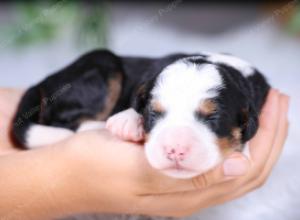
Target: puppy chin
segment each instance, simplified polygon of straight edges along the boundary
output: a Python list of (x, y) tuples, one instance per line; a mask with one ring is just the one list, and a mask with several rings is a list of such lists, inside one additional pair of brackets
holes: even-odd
[(148, 161), (151, 166), (159, 171), (163, 174), (170, 177), (178, 179), (189, 179), (197, 176), (209, 171), (215, 167), (222, 162), (222, 157), (218, 154), (213, 154), (209, 155), (209, 160), (204, 160), (206, 161), (201, 160), (201, 156), (199, 156), (190, 161), (186, 163), (182, 163), (179, 167), (175, 167), (174, 164), (167, 160), (161, 152), (154, 147), (158, 144), (146, 143), (145, 146), (145, 151), (146, 157)]
[(187, 179), (195, 177), (205, 173), (211, 170), (217, 166), (221, 161), (220, 162), (219, 160), (214, 162), (202, 169), (197, 170), (197, 169), (182, 168), (178, 169), (174, 168), (166, 169), (159, 169), (163, 174), (173, 178), (182, 179)]
[(187, 170), (173, 169), (168, 169), (166, 170), (161, 170), (162, 173), (167, 176), (178, 179), (189, 179), (197, 176), (201, 174), (201, 172)]

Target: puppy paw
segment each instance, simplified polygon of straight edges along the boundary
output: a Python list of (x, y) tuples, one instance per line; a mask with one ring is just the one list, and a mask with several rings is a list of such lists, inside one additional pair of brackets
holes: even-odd
[(111, 133), (120, 138), (127, 141), (132, 141), (136, 142), (141, 141), (144, 139), (144, 135), (143, 120), (142, 116), (135, 111), (135, 110), (131, 108), (114, 115), (109, 118), (108, 119), (106, 123), (106, 129), (108, 129)]

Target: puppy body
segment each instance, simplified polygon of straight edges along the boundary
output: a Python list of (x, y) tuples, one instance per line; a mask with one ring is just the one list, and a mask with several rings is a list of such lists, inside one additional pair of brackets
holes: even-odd
[(255, 134), (258, 124), (258, 116), (270, 87), (261, 73), (245, 61), (229, 55), (215, 54), (174, 54), (158, 58), (130, 57), (120, 57), (106, 50), (97, 50), (80, 57), (77, 61), (31, 88), (26, 92), (21, 102), (14, 120), (14, 125), (12, 129), (12, 137), (21, 148), (32, 148), (54, 143), (69, 137), (75, 132), (103, 127), (100, 122), (107, 121), (106, 126), (112, 133), (126, 140), (135, 141), (140, 141), (146, 138), (145, 149), (147, 157), (151, 165), (168, 175), (179, 178), (187, 178), (197, 175), (210, 169), (222, 160), (225, 154), (234, 150), (242, 150), (242, 146)]

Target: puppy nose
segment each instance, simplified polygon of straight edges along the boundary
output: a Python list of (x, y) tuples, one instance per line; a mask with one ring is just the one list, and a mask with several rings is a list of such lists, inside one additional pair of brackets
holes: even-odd
[(188, 146), (184, 146), (178, 145), (174, 147), (170, 146), (165, 146), (164, 148), (167, 159), (171, 160), (172, 161), (183, 161), (186, 157), (187, 154), (189, 150), (189, 148)]
[(185, 160), (188, 156), (189, 152), (192, 148), (196, 141), (191, 128), (181, 126), (183, 127), (176, 127), (170, 128), (165, 130), (160, 134), (159, 139), (161, 143), (162, 149), (166, 158), (172, 161), (177, 161), (177, 162)]

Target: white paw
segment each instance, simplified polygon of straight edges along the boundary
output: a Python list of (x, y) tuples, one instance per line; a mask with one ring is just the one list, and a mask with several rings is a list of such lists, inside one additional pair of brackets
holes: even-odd
[(134, 109), (131, 108), (129, 109), (121, 112), (114, 115), (109, 118), (108, 119), (106, 123), (106, 127), (111, 133), (120, 138), (124, 140), (137, 142), (143, 140), (144, 136), (143, 119), (141, 115), (137, 113)]

